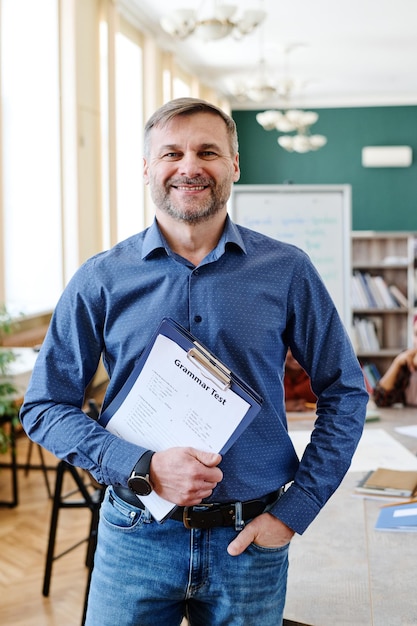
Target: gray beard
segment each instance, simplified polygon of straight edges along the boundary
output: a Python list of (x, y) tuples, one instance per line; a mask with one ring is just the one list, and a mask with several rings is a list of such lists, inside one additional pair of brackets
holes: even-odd
[(205, 222), (218, 213), (222, 208), (222, 206), (214, 201), (202, 206), (200, 205), (191, 211), (187, 211), (172, 204), (167, 197), (166, 201), (160, 204), (158, 208), (177, 221), (183, 222), (191, 224), (196, 224)]
[[(188, 198), (186, 208), (178, 206), (172, 202), (169, 191), (171, 184), (171, 180), (165, 188), (151, 189), (153, 202), (157, 208), (171, 217), (176, 221), (191, 224), (195, 224), (207, 222), (224, 208), (230, 195), (230, 187), (226, 184), (216, 188), (210, 184), (210, 197), (202, 203), (199, 199)], [(196, 185), (201, 181), (191, 181)], [(201, 184), (207, 184), (206, 180), (205, 182)]]

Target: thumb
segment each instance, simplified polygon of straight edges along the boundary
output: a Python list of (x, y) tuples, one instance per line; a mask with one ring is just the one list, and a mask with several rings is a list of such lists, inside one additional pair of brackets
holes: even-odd
[(227, 551), (230, 556), (237, 556), (243, 553), (246, 549), (254, 540), (255, 536), (253, 531), (251, 525), (247, 525), (239, 533), (235, 539), (228, 545)]
[(222, 459), (221, 455), (217, 453), (213, 453), (199, 450), (194, 450), (195, 457), (199, 462), (208, 467), (215, 467), (220, 463)]

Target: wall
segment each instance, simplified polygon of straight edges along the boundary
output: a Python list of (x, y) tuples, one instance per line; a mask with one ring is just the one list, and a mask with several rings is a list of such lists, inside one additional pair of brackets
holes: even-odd
[[(385, 107), (318, 109), (319, 120), (312, 128), (313, 132), (325, 134), (329, 142), (318, 151), (304, 154), (288, 153), (277, 144), (278, 131), (265, 131), (256, 121), (255, 116), (258, 111), (232, 111), (239, 132), (241, 164), (241, 178), (238, 184), (282, 184), (288, 182), (295, 184), (350, 184), (352, 188), (352, 230), (396, 230), (417, 231), (417, 106)], [(410, 145), (413, 149), (413, 165), (407, 168), (363, 168), (361, 164), (361, 152), (363, 147), (370, 145)]]

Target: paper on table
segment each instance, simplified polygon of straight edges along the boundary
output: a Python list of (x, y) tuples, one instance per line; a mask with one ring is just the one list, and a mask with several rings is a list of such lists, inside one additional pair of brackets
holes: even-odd
[(396, 506), (383, 507), (380, 511), (374, 529), (382, 531), (405, 532), (417, 532), (417, 506), (413, 503), (408, 504), (403, 504)]
[(396, 427), (395, 430), (400, 433), (406, 435), (414, 437), (417, 437), (417, 425), (412, 425), (408, 426)]
[[(349, 471), (367, 471), (374, 470), (379, 467), (388, 467), (392, 469), (399, 469), (408, 470), (417, 469), (417, 457), (384, 430), (382, 429), (365, 429), (356, 451), (353, 457)], [(300, 459), (311, 437), (311, 431), (305, 430), (294, 430), (289, 433)]]
[[(251, 406), (231, 389), (221, 390), (210, 377), (187, 357), (187, 352), (174, 341), (163, 335), (158, 335), (151, 351), (137, 379), (119, 408), (110, 419), (106, 427), (112, 433), (124, 439), (156, 451), (178, 446), (191, 446), (205, 451), (220, 452), (233, 443), (233, 434)], [(175, 505), (152, 492), (149, 496), (141, 497), (141, 500), (158, 521), (164, 519)]]

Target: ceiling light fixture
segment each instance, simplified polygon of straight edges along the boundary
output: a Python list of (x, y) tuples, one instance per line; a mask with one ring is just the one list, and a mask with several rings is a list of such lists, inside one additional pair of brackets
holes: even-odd
[(271, 130), (275, 129), (280, 132), (289, 133), (296, 131), (296, 135), (291, 135), (287, 134), (279, 136), (277, 140), (279, 145), (288, 151), (293, 151), (303, 153), (317, 150), (322, 147), (327, 143), (327, 138), (323, 135), (316, 134), (311, 136), (310, 132), (310, 128), (318, 119), (318, 113), (311, 111), (306, 111), (298, 109), (289, 109), (283, 112), (276, 110), (268, 110), (256, 115), (257, 122), (266, 130)]
[(232, 19), (237, 10), (237, 5), (227, 4), (220, 4), (215, 0), (212, 2), (212, 10), (206, 15), (203, 13), (199, 15), (197, 11), (190, 9), (178, 9), (171, 14), (161, 19), (161, 25), (164, 30), (172, 36), (180, 39), (184, 39), (193, 34), (195, 34), (205, 41), (219, 40), (231, 35), (236, 39), (240, 39), (244, 36), (251, 33), (266, 17), (266, 12), (260, 9), (250, 9), (245, 11), (240, 19)]
[(287, 76), (284, 81), (280, 81), (282, 92), (282, 98), (284, 103), (283, 110), (267, 110), (256, 115), (256, 120), (264, 129), (269, 131), (274, 129), (281, 133), (296, 133), (292, 135), (288, 134), (280, 135), (277, 139), (279, 145), (287, 151), (292, 152), (304, 153), (317, 150), (322, 147), (327, 143), (327, 138), (323, 135), (316, 134), (312, 135), (310, 132), (311, 126), (316, 123), (319, 117), (317, 113), (296, 108), (290, 108), (288, 104), (291, 93), (296, 85), (295, 81), (289, 77), (288, 64), (288, 57), (290, 53), (303, 44), (290, 44), (285, 49), (286, 72)]
[(271, 80), (268, 78), (265, 60), (262, 58), (259, 63), (259, 71), (257, 76), (246, 84), (240, 87), (240, 95), (238, 90), (235, 94), (237, 96), (241, 95), (241, 99), (248, 99), (259, 103), (267, 101), (277, 96), (278, 90)]

